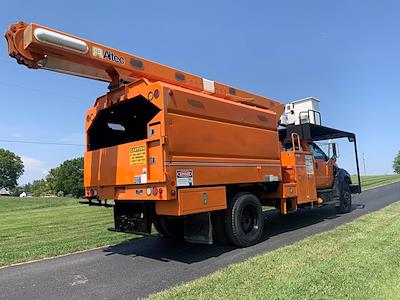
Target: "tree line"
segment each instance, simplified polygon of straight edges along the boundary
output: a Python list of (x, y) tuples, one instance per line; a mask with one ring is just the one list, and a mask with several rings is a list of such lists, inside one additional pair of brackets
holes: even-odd
[(67, 160), (57, 167), (50, 170), (48, 174), (44, 179), (34, 180), (33, 182), (23, 185), (18, 185), (17, 182), (19, 178), (24, 172), (24, 166), (21, 158), (14, 153), (8, 150), (0, 148), (0, 188), (5, 188), (9, 190), (13, 196), (18, 196), (23, 192), (24, 192), (33, 196), (66, 196), (81, 197), (84, 195), (83, 176), (83, 157)]

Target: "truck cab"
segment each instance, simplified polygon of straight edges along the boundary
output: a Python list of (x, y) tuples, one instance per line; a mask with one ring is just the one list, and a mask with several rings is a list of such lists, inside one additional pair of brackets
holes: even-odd
[(336, 157), (329, 157), (316, 143), (312, 142), (307, 142), (309, 143), (305, 143), (305, 149), (311, 152), (313, 157), (314, 163), (314, 168), (316, 175), (316, 189), (323, 189), (332, 188), (334, 181), (334, 168), (336, 164)]

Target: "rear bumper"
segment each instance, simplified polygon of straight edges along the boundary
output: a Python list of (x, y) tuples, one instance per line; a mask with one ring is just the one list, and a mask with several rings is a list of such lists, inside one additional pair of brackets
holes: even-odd
[(176, 189), (163, 183), (150, 183), (146, 184), (139, 184), (123, 186), (113, 186), (91, 187), (85, 187), (85, 196), (95, 198), (102, 200), (119, 200), (154, 201), (172, 200), (176, 199)]

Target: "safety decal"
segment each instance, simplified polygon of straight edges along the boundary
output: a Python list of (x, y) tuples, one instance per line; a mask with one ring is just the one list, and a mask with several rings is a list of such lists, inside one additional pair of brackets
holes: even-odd
[(193, 170), (183, 169), (179, 170), (176, 170), (176, 184), (178, 187), (183, 186), (192, 186), (193, 184)]
[(129, 163), (131, 166), (134, 165), (145, 165), (146, 163), (146, 149), (145, 145), (142, 145), (138, 146), (134, 146), (129, 148)]
[(314, 174), (313, 161), (312, 156), (308, 155), (306, 155), (305, 158), (306, 171), (307, 175), (311, 175)]

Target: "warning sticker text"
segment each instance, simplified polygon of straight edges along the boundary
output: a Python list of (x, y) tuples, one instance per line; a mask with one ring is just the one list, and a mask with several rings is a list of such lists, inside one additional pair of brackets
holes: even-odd
[(142, 165), (146, 164), (146, 149), (145, 145), (139, 145), (141, 146), (137, 146), (131, 147), (129, 149), (129, 163), (131, 166), (134, 165)]
[(192, 186), (193, 184), (193, 170), (183, 169), (179, 170), (176, 170), (176, 184), (178, 187), (181, 186)]

